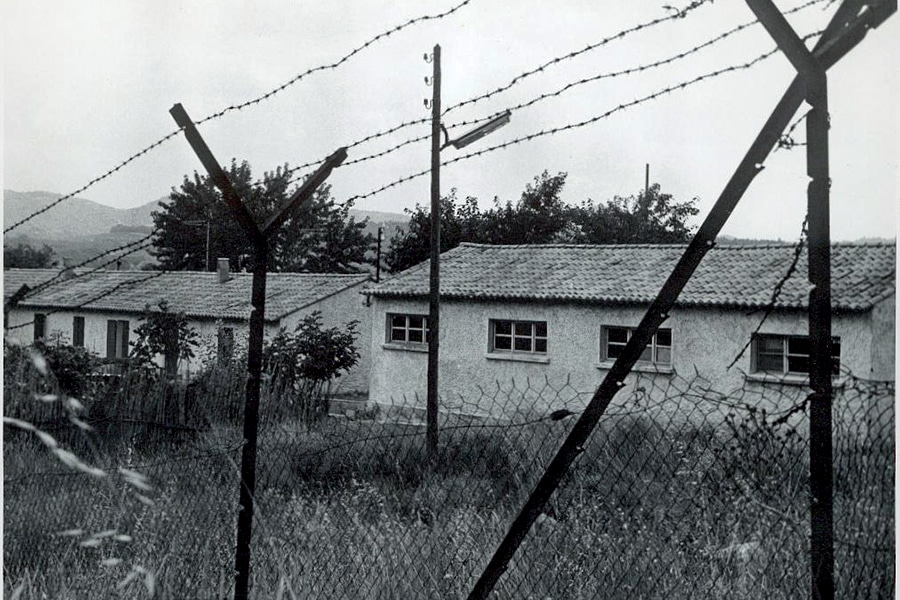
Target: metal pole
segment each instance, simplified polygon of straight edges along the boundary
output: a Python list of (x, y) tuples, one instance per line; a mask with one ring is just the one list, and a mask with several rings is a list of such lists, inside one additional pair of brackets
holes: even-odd
[(440, 128), (441, 102), (440, 89), (441, 82), (440, 57), (441, 47), (435, 44), (433, 55), (432, 139), (431, 162), (431, 236), (428, 338), (427, 391), (426, 419), (427, 423), (426, 439), (428, 455), (433, 458), (436, 454), (438, 443), (438, 403), (439, 386), (438, 382), (439, 360), (439, 316), (440, 304), (439, 281), (440, 239)]
[(807, 117), (807, 173), (811, 179), (808, 188), (809, 241), (808, 256), (808, 275), (812, 287), (809, 298), (810, 376), (811, 394), (809, 398), (810, 416), (810, 490), (812, 597), (817, 600), (832, 600), (834, 596), (832, 404), (831, 323), (830, 221), (829, 208), (830, 195), (827, 85), (823, 77), (821, 85), (808, 88), (807, 102), (813, 107)]
[(206, 222), (206, 270), (207, 272), (211, 270), (210, 261), (210, 229), (211, 223), (209, 217)]
[(248, 374), (245, 400), (243, 432), (244, 444), (241, 465), (240, 511), (238, 516), (237, 541), (235, 560), (235, 600), (247, 600), (249, 591), (252, 525), (254, 504), (260, 388), (261, 379), (266, 283), (269, 248), (267, 240), (259, 240), (254, 245), (254, 265), (251, 297), (252, 309), (249, 326), (248, 355)]
[(211, 179), (220, 190), (233, 215), (253, 244), (254, 267), (251, 298), (253, 309), (250, 316), (248, 348), (248, 374), (245, 401), (240, 491), (239, 500), (240, 506), (235, 557), (235, 600), (247, 600), (249, 591), (250, 564), (258, 421), (263, 341), (266, 279), (270, 237), (289, 217), (294, 210), (311, 200), (316, 190), (337, 166), (347, 158), (346, 146), (339, 148), (288, 198), (283, 202), (260, 228), (234, 188), (181, 104), (175, 104), (169, 112), (182, 128), (188, 141), (207, 170)]

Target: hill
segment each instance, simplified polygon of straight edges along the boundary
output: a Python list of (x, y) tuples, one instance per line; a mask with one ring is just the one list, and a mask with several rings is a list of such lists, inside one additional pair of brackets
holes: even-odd
[[(65, 257), (79, 263), (103, 252), (140, 239), (152, 230), (153, 222), (151, 215), (166, 198), (161, 198), (130, 209), (119, 209), (81, 198), (70, 198), (23, 224), (4, 238), (4, 244), (23, 242), (39, 247), (48, 244), (60, 258)], [(58, 200), (62, 195), (46, 191), (23, 192), (3, 190), (3, 211), (4, 227), (8, 227)], [(379, 225), (384, 227), (384, 248), (400, 226), (408, 223), (408, 216), (400, 213), (366, 211), (351, 209), (349, 214), (359, 221), (368, 218), (369, 222), (365, 231), (376, 237)], [(124, 268), (135, 268), (155, 260), (145, 249), (123, 258)]]

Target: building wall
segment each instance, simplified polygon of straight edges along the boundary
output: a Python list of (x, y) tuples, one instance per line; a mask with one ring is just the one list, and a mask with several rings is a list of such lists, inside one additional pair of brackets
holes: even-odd
[[(508, 388), (540, 390), (548, 381), (554, 389), (580, 390), (582, 402), (587, 400), (608, 372), (609, 365), (600, 362), (601, 327), (605, 325), (635, 327), (643, 316), (645, 308), (522, 303), (450, 302), (442, 302), (440, 346), (440, 385), (442, 405), (481, 412), (496, 400), (510, 396)], [(762, 312), (698, 308), (675, 309), (663, 326), (673, 329), (673, 368), (679, 379), (694, 380), (699, 373), (721, 394), (741, 389), (765, 395), (775, 384), (751, 373), (751, 348), (747, 349), (731, 369), (727, 368), (760, 323)], [(425, 402), (427, 351), (407, 351), (385, 343), (387, 313), (428, 314), (427, 301), (374, 299), (372, 318), (372, 368), (370, 382), (370, 400), (386, 404)], [(543, 362), (527, 362), (488, 354), (489, 319), (535, 320), (548, 322), (548, 352)], [(842, 338), (841, 365), (864, 377), (872, 372), (873, 342), (871, 319), (868, 314), (834, 315), (833, 334)], [(780, 312), (769, 316), (760, 331), (764, 333), (807, 335), (808, 322), (805, 312)], [(645, 371), (629, 375), (628, 386), (617, 398), (626, 397), (638, 387), (660, 392), (677, 378), (671, 373), (649, 373)], [(543, 402), (549, 407), (559, 400), (551, 389), (542, 390)], [(806, 392), (797, 378), (788, 381), (798, 397)]]
[(357, 365), (336, 381), (332, 389), (336, 394), (364, 394), (368, 391), (371, 360), (371, 347), (368, 337), (371, 330), (371, 309), (365, 296), (360, 293), (367, 283), (363, 282), (344, 290), (300, 311), (291, 314), (282, 319), (280, 326), (291, 332), (303, 318), (316, 311), (320, 311), (322, 315), (322, 325), (326, 328), (335, 327), (343, 331), (351, 321), (358, 321), (356, 330), (358, 334), (355, 345), (360, 356)]
[[(139, 324), (138, 316), (126, 313), (102, 313), (71, 311), (60, 311), (47, 314), (45, 331), (48, 339), (54, 339), (58, 337), (66, 344), (71, 344), (73, 340), (73, 324), (75, 316), (80, 316), (85, 318), (84, 347), (101, 357), (106, 357), (107, 341), (107, 321), (112, 319), (129, 321), (129, 338), (132, 342), (136, 338), (134, 331)], [(10, 328), (33, 321), (35, 313), (49, 313), (49, 310), (45, 311), (26, 308), (16, 308), (9, 311), (7, 328)], [(24, 344), (30, 344), (34, 338), (34, 329), (32, 325), (8, 331), (7, 337), (16, 339)]]
[(877, 304), (871, 314), (873, 336), (879, 340), (872, 347), (872, 361), (870, 378), (878, 380), (894, 380), (896, 371), (896, 295), (891, 296)]

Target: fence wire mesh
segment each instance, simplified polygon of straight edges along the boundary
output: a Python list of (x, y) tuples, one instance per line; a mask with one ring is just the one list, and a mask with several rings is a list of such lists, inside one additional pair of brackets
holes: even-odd
[[(268, 377), (262, 395), (253, 547), (252, 596), (259, 598), (465, 598), (593, 391), (576, 389), (569, 381), (503, 381), (473, 397), (442, 398), (438, 455), (427, 455), (423, 397), (397, 395), (389, 405), (342, 405), (338, 414), (326, 415), (328, 387), (310, 386), (300, 392)], [(495, 598), (797, 598), (809, 594), (809, 451), (804, 387), (786, 382), (748, 383), (726, 394), (699, 375), (635, 373), (614, 402), (499, 583)], [(168, 382), (144, 371), (98, 378), (72, 403), (52, 375), (39, 372), (40, 362), (26, 356), (5, 364), (4, 519), (4, 591), (30, 597), (118, 597), (227, 598), (232, 592), (244, 377), (242, 369), (219, 369), (193, 382)], [(836, 589), (838, 597), (876, 598), (894, 596), (894, 385), (841, 374), (834, 399), (834, 457)]]

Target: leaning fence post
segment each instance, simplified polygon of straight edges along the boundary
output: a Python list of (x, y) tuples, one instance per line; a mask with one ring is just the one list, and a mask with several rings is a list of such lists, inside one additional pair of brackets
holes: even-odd
[(327, 178), (332, 170), (341, 164), (347, 156), (346, 148), (342, 147), (326, 159), (316, 172), (307, 179), (269, 218), (262, 227), (258, 226), (184, 109), (181, 104), (175, 104), (170, 112), (177, 123), (183, 129), (190, 144), (229, 206), (235, 219), (239, 222), (253, 245), (254, 257), (248, 351), (248, 374), (245, 400), (239, 510), (235, 556), (235, 600), (247, 600), (249, 591), (249, 585), (252, 526), (256, 473), (257, 440), (264, 329), (265, 295), (270, 235), (288, 219), (292, 211), (310, 199), (315, 191)]
[[(547, 468), (468, 596), (469, 600), (486, 599), (507, 568), (513, 556), (575, 459), (582, 451), (587, 440), (643, 350), (676, 301), (681, 291), (701, 261), (747, 188), (762, 168), (763, 163), (807, 95), (805, 78), (798, 74), (786, 91), (744, 157), (637, 328)], [(837, 11), (813, 51), (814, 60), (824, 70), (836, 63), (859, 43), (870, 28), (877, 27), (896, 11), (897, 0), (887, 0), (869, 5), (870, 10), (862, 12), (852, 10), (856, 0), (847, 0)]]

